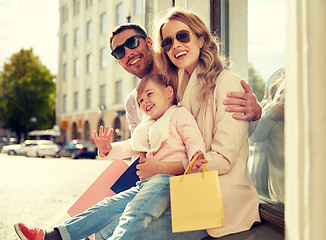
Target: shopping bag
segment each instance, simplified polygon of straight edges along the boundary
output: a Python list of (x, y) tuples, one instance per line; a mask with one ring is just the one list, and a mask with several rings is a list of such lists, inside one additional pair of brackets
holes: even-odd
[(193, 164), (200, 154), (197, 154), (190, 163), (182, 176), (176, 176), (170, 177), (170, 189), (171, 207), (172, 229), (173, 232), (182, 232), (214, 228), (225, 227), (225, 222), (223, 206), (220, 189), (218, 173), (217, 171), (207, 171), (207, 167), (204, 163), (204, 171), (202, 172), (190, 174)]
[(139, 176), (135, 173), (139, 170), (135, 166), (139, 164), (139, 161), (140, 157), (138, 157), (128, 168), (117, 180), (114, 184), (110, 187), (112, 191), (116, 192), (114, 193), (119, 193), (128, 189), (135, 186), (137, 181), (140, 181)]
[(116, 193), (110, 189), (110, 188), (129, 166), (125, 161), (121, 160), (114, 160), (100, 175), (87, 189), (69, 209), (67, 212), (72, 217), (83, 212), (105, 198), (115, 195)]

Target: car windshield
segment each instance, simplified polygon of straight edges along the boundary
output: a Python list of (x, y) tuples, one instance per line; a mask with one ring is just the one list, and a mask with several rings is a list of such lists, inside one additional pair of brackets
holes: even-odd
[(85, 141), (78, 141), (77, 144), (79, 144), (85, 147), (94, 147), (94, 144), (89, 143), (91, 142)]

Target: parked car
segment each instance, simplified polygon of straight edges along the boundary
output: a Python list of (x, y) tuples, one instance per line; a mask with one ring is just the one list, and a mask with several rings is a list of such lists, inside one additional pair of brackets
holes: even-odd
[(30, 146), (35, 145), (37, 140), (25, 140), (25, 141), (19, 144), (15, 144), (4, 146), (3, 147), (1, 150), (2, 153), (6, 153), (10, 155), (25, 155), (26, 152)]
[(54, 141), (50, 140), (37, 140), (35, 145), (30, 146), (26, 152), (25, 156), (26, 155), (28, 157), (43, 157), (47, 156), (56, 157), (60, 157), (60, 153), (59, 152), (60, 146), (57, 145)]
[(10, 145), (13, 144), (4, 137), (2, 138), (0, 138), (0, 149), (2, 149), (2, 147), (8, 145)]
[(60, 152), (60, 156), (63, 157), (72, 157), (73, 159), (84, 158), (90, 158), (95, 159), (97, 155), (97, 149), (96, 145), (91, 143), (87, 141), (82, 141), (74, 140), (70, 141), (61, 147)]

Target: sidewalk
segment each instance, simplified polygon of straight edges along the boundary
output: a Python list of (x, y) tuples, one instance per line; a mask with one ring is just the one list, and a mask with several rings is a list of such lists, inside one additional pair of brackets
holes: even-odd
[(48, 158), (27, 158), (24, 156), (9, 156), (6, 154), (0, 154), (0, 233), (0, 240), (14, 240), (18, 239), (13, 229), (13, 225), (18, 222), (23, 222), (31, 226), (37, 226), (43, 228), (48, 228), (63, 222), (70, 217), (66, 212), (70, 207), (89, 186), (104, 170), (109, 165), (111, 161), (107, 160), (90, 160), (84, 159), (78, 160), (74, 160), (67, 158), (54, 159)]

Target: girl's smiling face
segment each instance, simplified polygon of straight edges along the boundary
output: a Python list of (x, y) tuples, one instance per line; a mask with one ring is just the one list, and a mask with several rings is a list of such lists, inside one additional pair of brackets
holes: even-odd
[[(176, 20), (171, 20), (165, 24), (162, 29), (162, 36), (163, 40), (169, 37), (173, 39), (172, 47), (168, 52), (167, 50), (167, 55), (174, 65), (180, 69), (184, 69), (190, 76), (198, 64), (200, 54), (200, 50), (204, 43), (204, 37), (199, 37), (184, 23), (180, 21)], [(181, 30), (186, 30), (190, 32), (190, 41), (186, 43), (180, 42), (176, 39), (176, 34)]]
[(141, 111), (151, 118), (151, 119), (156, 121), (156, 120), (160, 118), (171, 105), (172, 107), (173, 96), (174, 98), (173, 89), (171, 86), (165, 87), (159, 86), (152, 81), (151, 80), (146, 83), (146, 84), (143, 91), (140, 94), (137, 98), (137, 101), (139, 105)]

